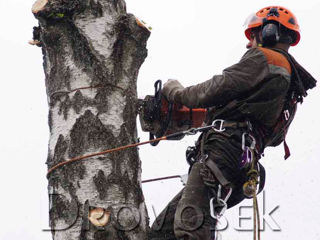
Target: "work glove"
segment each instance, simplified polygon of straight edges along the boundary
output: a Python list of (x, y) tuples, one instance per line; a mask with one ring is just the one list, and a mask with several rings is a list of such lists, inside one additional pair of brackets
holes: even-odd
[(169, 79), (164, 85), (162, 90), (162, 94), (166, 97), (169, 102), (174, 102), (174, 95), (180, 90), (184, 89), (184, 88), (180, 83), (178, 80)]

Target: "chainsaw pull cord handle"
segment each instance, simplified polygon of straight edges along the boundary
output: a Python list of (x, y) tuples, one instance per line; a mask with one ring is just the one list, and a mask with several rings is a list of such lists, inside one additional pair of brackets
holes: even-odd
[[(149, 133), (149, 140), (153, 140), (160, 137), (164, 136), (165, 133), (169, 125), (171, 119), (173, 108), (173, 103), (168, 102), (168, 113), (165, 119), (161, 124), (161, 128), (160, 129), (155, 135), (151, 133)], [(161, 98), (162, 100), (162, 93), (161, 95), (162, 86), (162, 82), (161, 80), (157, 80), (154, 85), (155, 89), (155, 108), (157, 108), (157, 118), (160, 119), (162, 103)], [(156, 146), (159, 142), (159, 141), (149, 143), (153, 146)]]

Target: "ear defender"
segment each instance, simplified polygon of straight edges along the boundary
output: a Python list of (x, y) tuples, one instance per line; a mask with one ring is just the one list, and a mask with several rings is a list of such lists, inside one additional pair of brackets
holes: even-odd
[(279, 25), (275, 23), (271, 22), (268, 22), (262, 29), (262, 43), (264, 47), (271, 47), (278, 43), (280, 38), (279, 29)]

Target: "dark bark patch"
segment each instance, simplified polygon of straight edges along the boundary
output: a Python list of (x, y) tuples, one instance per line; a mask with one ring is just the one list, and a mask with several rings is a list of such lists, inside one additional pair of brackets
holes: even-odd
[(67, 142), (65, 141), (64, 136), (60, 134), (58, 138), (57, 142), (55, 146), (54, 155), (51, 163), (51, 160), (49, 165), (50, 167), (64, 160), (64, 156), (67, 150), (68, 146)]
[(110, 229), (106, 230), (99, 230), (94, 233), (94, 240), (108, 240), (110, 239), (115, 240), (119, 239), (116, 236), (116, 234), (114, 230)]
[(60, 170), (60, 175), (59, 173), (60, 178), (58, 178), (59, 183), (62, 188), (70, 194), (73, 199), (74, 200), (78, 202), (78, 198), (76, 194), (76, 188), (74, 184), (76, 179), (80, 178), (79, 177), (78, 170), (80, 168), (84, 168), (84, 166), (79, 165), (75, 164), (71, 165), (65, 167)]
[(69, 42), (70, 33), (68, 30), (68, 23), (64, 22), (61, 22), (54, 25), (48, 23), (46, 28), (42, 28), (41, 35), (41, 42), (43, 42), (43, 51), (45, 56), (44, 60), (44, 64), (46, 76), (46, 83), (47, 89), (49, 96), (54, 92), (63, 90), (70, 89), (70, 83), (68, 80), (70, 77), (70, 71), (65, 65), (65, 60), (62, 56), (66, 56), (69, 54), (64, 50), (70, 45)]
[(73, 108), (78, 115), (85, 105), (88, 105), (84, 103), (86, 102), (86, 101), (82, 94), (80, 90), (79, 90), (74, 94), (73, 101)]
[(148, 51), (146, 47), (147, 40), (150, 36), (150, 32), (145, 28), (140, 27), (137, 25), (135, 16), (131, 14), (127, 14), (126, 21), (127, 25), (128, 31), (130, 34), (130, 39), (126, 34), (126, 47), (125, 52), (131, 56), (131, 57), (136, 60), (132, 62), (130, 68), (130, 75), (135, 76), (132, 78), (136, 79), (139, 70), (142, 64), (147, 56)]
[(45, 19), (48, 21), (57, 21), (67, 19), (65, 18), (71, 19), (74, 13), (83, 11), (85, 7), (85, 1), (79, 0), (74, 0), (70, 1), (66, 0), (51, 0), (46, 4), (45, 8), (36, 14), (34, 15), (38, 18)]
[(125, 231), (120, 231), (120, 230), (117, 232), (119, 240), (128, 240), (130, 239), (126, 236)]
[(61, 104), (60, 105), (58, 114), (61, 115), (59, 114), (63, 114), (64, 119), (67, 120), (68, 116), (68, 112), (70, 108), (71, 102), (71, 101), (68, 95), (65, 95), (65, 100), (61, 101)]
[(112, 89), (104, 88), (99, 88), (95, 97), (95, 98), (97, 105), (96, 104), (97, 109), (99, 112), (99, 114), (107, 112), (109, 108), (108, 101), (107, 99), (110, 95), (112, 91), (110, 90)]
[(115, 146), (116, 142), (113, 136), (111, 131), (106, 128), (101, 122), (100, 119), (93, 115), (93, 113), (88, 109), (84, 114), (77, 119), (76, 122), (70, 132), (70, 141), (69, 156), (72, 157), (80, 156), (82, 154), (92, 148), (97, 149), (105, 148), (107, 146)]
[(115, 31), (118, 35), (116, 42), (114, 44), (113, 48), (112, 59), (114, 59), (114, 80), (118, 82), (124, 72), (123, 71), (123, 66), (124, 60), (123, 62), (124, 50), (124, 46), (127, 41), (131, 38), (132, 40), (132, 32), (131, 32), (129, 27), (128, 26), (128, 19), (127, 15), (125, 15), (120, 18), (118, 22), (115, 26)]
[[(136, 133), (137, 129), (136, 128), (136, 102), (137, 100), (135, 96), (127, 96), (126, 99), (127, 104), (126, 105), (124, 109), (123, 114), (124, 124), (126, 129), (124, 130), (130, 133)], [(136, 139), (131, 139), (132, 142), (136, 141)]]
[(72, 199), (70, 202), (65, 198), (65, 196), (58, 194), (52, 194), (50, 196), (52, 203), (52, 208), (51, 208), (49, 213), (50, 215), (50, 219), (55, 220), (63, 219), (64, 220), (66, 224), (65, 228), (71, 227), (75, 222), (77, 218), (79, 213), (78, 210), (78, 206), (76, 201)]
[(50, 108), (48, 115), (48, 123), (50, 132), (52, 132), (53, 121), (52, 116), (52, 111)]
[(81, 212), (82, 220), (81, 229), (80, 233), (79, 240), (86, 240), (88, 239), (86, 234), (88, 230), (90, 225), (88, 217), (89, 215), (89, 200), (86, 200), (82, 207), (81, 208)]
[(98, 172), (93, 178), (94, 183), (99, 194), (99, 198), (102, 200), (104, 200), (107, 196), (107, 191), (106, 191), (108, 188), (108, 183), (105, 176), (103, 171), (101, 170), (98, 171)]
[(40, 42), (39, 45), (36, 46), (41, 46), (41, 40), (40, 37), (41, 33), (41, 29), (38, 25), (38, 27), (33, 27), (33, 40), (38, 41)]
[(104, 63), (99, 60), (92, 52), (86, 37), (81, 34), (74, 24), (70, 24), (69, 29), (70, 27), (70, 33), (69, 42), (73, 51), (72, 54), (74, 60), (79, 69), (83, 69), (83, 70), (92, 80), (91, 85), (93, 86), (100, 85), (104, 82), (110, 82), (110, 75), (107, 68), (106, 68)]
[(99, 1), (96, 2), (92, 0), (90, 0), (89, 4), (90, 8), (89, 10), (93, 16), (97, 17), (101, 17), (103, 14), (103, 7)]
[[(118, 186), (123, 194), (125, 202), (127, 202), (129, 197), (130, 196), (135, 195), (136, 192), (135, 191), (137, 190), (132, 183), (131, 179), (129, 177), (128, 171), (123, 174), (121, 174), (120, 170), (117, 171), (115, 170), (105, 178), (106, 180), (104, 187), (105, 195), (110, 186), (114, 185)], [(116, 167), (120, 167), (120, 164), (116, 164)], [(114, 160), (119, 162), (121, 161), (119, 158), (118, 160)]]

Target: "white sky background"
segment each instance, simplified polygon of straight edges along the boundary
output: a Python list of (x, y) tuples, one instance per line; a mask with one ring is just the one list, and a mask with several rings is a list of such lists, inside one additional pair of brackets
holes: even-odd
[[(47, 200), (46, 160), (49, 131), (47, 123), (48, 106), (45, 90), (41, 49), (26, 44), (32, 37), (32, 27), (38, 25), (31, 12), (32, 0), (0, 0), (0, 40), (1, 82), (0, 105), (1, 112), (0, 125), (0, 156), (1, 160), (0, 175), (1, 202), (0, 239), (49, 240), (52, 234), (40, 231), (46, 226)], [(265, 6), (275, 4), (286, 6), (295, 13), (300, 24), (302, 37), (299, 45), (289, 50), (295, 57), (316, 79), (320, 79), (319, 14), (320, 0), (298, 1), (261, 1), (157, 0), (127, 0), (127, 10), (154, 27), (148, 43), (149, 54), (140, 71), (138, 82), (138, 95), (142, 97), (153, 92), (153, 82), (158, 79), (177, 78), (186, 86), (198, 83), (208, 79), (239, 60), (246, 50), (245, 46), (247, 42), (243, 33), (243, 23), (248, 15)], [(266, 150), (265, 156), (262, 160), (267, 172), (266, 193), (266, 212), (271, 211), (275, 206), (280, 205), (272, 216), (281, 228), (281, 232), (274, 232), (267, 226), (262, 235), (263, 239), (285, 239), (296, 240), (305, 239), (320, 240), (319, 224), (320, 214), (318, 182), (320, 181), (318, 155), (320, 154), (319, 141), (320, 128), (318, 124), (319, 110), (319, 87), (310, 91), (303, 105), (299, 109), (287, 137), (292, 156), (287, 161), (283, 161), (283, 146)], [(161, 142), (158, 147), (145, 146), (140, 148), (140, 155), (143, 165), (143, 179), (187, 173), (187, 166), (184, 158), (186, 146), (194, 144), (195, 138), (188, 137), (179, 142)], [(148, 183), (143, 186), (150, 217), (154, 219), (151, 206), (159, 213), (166, 204), (182, 187), (179, 180), (171, 180), (155, 183)], [(222, 233), (222, 240), (252, 238), (252, 233), (234, 231), (237, 226), (237, 206), (227, 212), (226, 216), (229, 222), (229, 228)], [(139, 131), (141, 140), (147, 140), (148, 135)], [(251, 227), (251, 221), (242, 221), (245, 227)], [(251, 211), (246, 210), (242, 215), (250, 217)], [(250, 205), (252, 201), (245, 201), (241, 205)], [(263, 202), (260, 195), (260, 207)]]

